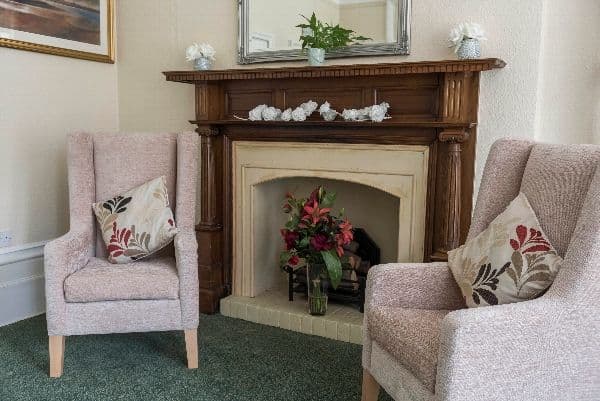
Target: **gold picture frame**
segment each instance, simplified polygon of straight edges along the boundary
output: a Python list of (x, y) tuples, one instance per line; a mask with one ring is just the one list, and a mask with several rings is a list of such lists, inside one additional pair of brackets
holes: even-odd
[[(104, 31), (102, 20), (100, 20), (101, 26), (100, 30), (101, 36), (101, 43), (102, 52), (88, 51), (39, 43), (31, 41), (12, 38), (6, 32), (14, 31), (19, 35), (32, 35), (28, 32), (22, 32), (9, 28), (4, 27), (0, 25), (0, 46), (10, 48), (54, 55), (107, 63), (115, 63), (115, 42), (114, 38), (115, 32), (115, 17), (114, 0), (98, 0), (100, 4), (105, 3), (106, 8), (102, 7), (99, 14), (102, 15), (102, 9), (106, 9), (105, 20), (106, 27)], [(70, 40), (48, 37), (60, 41), (71, 42)], [(34, 36), (47, 37), (43, 35), (36, 35)]]

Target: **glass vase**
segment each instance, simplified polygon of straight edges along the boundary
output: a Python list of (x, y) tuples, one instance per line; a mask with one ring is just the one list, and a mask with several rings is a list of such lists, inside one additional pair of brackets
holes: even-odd
[(310, 315), (325, 315), (327, 311), (327, 303), (328, 299), (327, 292), (328, 281), (322, 276), (326, 269), (325, 265), (317, 264), (309, 264), (306, 269), (307, 275), (308, 301), (308, 307)]
[(194, 69), (197, 70), (210, 70), (212, 66), (212, 60), (206, 57), (201, 57), (199, 58), (194, 60)]

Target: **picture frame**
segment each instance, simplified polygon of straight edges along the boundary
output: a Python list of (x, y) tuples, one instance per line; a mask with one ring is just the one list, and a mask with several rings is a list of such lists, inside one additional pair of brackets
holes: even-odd
[(107, 63), (115, 63), (115, 15), (114, 0), (39, 0), (35, 1), (25, 0), (0, 0), (0, 46), (17, 49)]

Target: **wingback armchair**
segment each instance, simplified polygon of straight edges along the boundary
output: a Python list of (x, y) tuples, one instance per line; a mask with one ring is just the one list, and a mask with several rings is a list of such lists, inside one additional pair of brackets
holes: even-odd
[(565, 261), (551, 288), (538, 299), (519, 303), (468, 309), (446, 263), (412, 264), (399, 263), (380, 265), (371, 269), (368, 278), (363, 333), (363, 401), (376, 400), (380, 385), (396, 400), (478, 401), (489, 400), (600, 400), (600, 216), (600, 145), (553, 145), (513, 140), (500, 140), (493, 145), (485, 167), (468, 238), (476, 237), (522, 191), (528, 198), (546, 234)]
[[(193, 133), (167, 134), (95, 134), (77, 133), (68, 138), (68, 175), (70, 206), (70, 231), (65, 235), (47, 244), (44, 251), (46, 283), (47, 325), (49, 338), (50, 377), (62, 376), (65, 336), (93, 334), (178, 330), (185, 330), (188, 368), (196, 368), (198, 364), (197, 329), (199, 322), (198, 297), (197, 248), (194, 229), (197, 167), (197, 135)], [(92, 203), (108, 199), (162, 175), (166, 176), (167, 189), (179, 231), (172, 244), (157, 255), (128, 264), (110, 264), (107, 260), (105, 247), (92, 210)]]

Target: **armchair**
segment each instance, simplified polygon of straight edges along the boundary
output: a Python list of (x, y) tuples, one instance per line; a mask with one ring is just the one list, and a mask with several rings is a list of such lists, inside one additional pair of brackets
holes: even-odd
[[(197, 329), (199, 321), (198, 298), (197, 247), (194, 230), (197, 165), (197, 136), (193, 133), (167, 134), (130, 134), (114, 135), (77, 133), (69, 136), (68, 153), (68, 173), (70, 208), (70, 232), (48, 243), (45, 248), (46, 301), (51, 377), (62, 376), (65, 337), (73, 335), (174, 330), (185, 330), (188, 368), (196, 368), (198, 364)], [(105, 247), (92, 210), (92, 203), (113, 197), (160, 175), (165, 175), (171, 204), (179, 231), (172, 244), (157, 255), (129, 264), (114, 265), (107, 261)]]
[(520, 303), (466, 309), (459, 289), (446, 263), (412, 264), (399, 263), (376, 266), (369, 271), (363, 330), (363, 401), (376, 401), (380, 385), (396, 400), (477, 401), (488, 400), (599, 400), (600, 393), (600, 216), (600, 145), (553, 145), (503, 139), (493, 145), (487, 161), (468, 237), (476, 237), (522, 190), (528, 198), (550, 240), (564, 260), (563, 266), (551, 288), (541, 298)]

